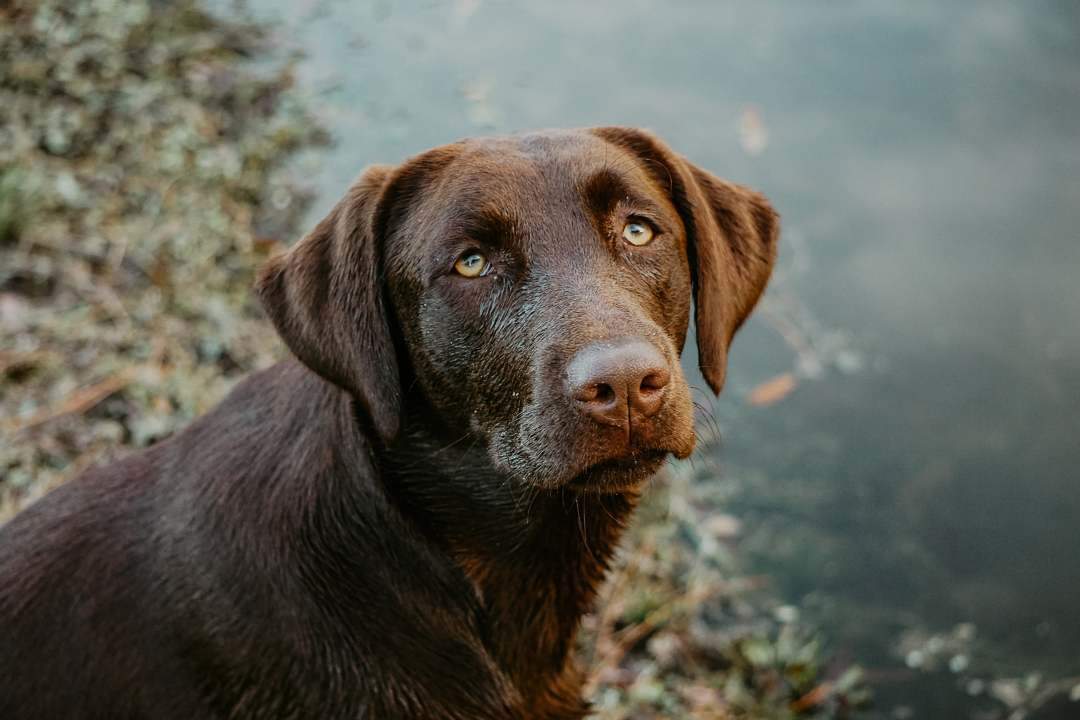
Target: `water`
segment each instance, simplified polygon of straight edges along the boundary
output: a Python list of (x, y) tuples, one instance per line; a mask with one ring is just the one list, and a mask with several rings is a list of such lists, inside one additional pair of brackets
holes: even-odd
[[(726, 436), (719, 460), (741, 488), (733, 502), (748, 530), (742, 546), (752, 564), (776, 577), (776, 590), (825, 622), (835, 652), (871, 666), (881, 716), (966, 717), (980, 704), (947, 669), (928, 674), (907, 669), (926, 655), (904, 632), (951, 633), (960, 622), (973, 625), (976, 639), (942, 659), (962, 654), (974, 679), (1039, 672), (1046, 678), (1080, 674), (1080, 476), (1080, 5), (1070, 2), (851, 2), (824, 4), (764, 2), (562, 2), (292, 3), (257, 0), (255, 11), (283, 19), (282, 40), (309, 53), (297, 70), (338, 140), (338, 148), (308, 171), (319, 195), (313, 217), (325, 211), (366, 163), (391, 161), (462, 136), (544, 127), (623, 124), (649, 127), (706, 169), (765, 191), (785, 218), (781, 268), (764, 307), (736, 341), (727, 393), (715, 406)], [(793, 393), (767, 408), (748, 404), (749, 389), (785, 371), (798, 382)], [(1039, 717), (1080, 717), (1076, 703)]]

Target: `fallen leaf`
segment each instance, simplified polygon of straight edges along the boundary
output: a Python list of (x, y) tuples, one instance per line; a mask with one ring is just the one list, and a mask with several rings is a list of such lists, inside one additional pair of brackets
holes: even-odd
[(766, 148), (768, 144), (768, 132), (760, 113), (756, 107), (749, 106), (744, 109), (739, 118), (738, 129), (740, 143), (746, 153), (753, 156), (761, 154)]
[(762, 407), (768, 406), (778, 403), (791, 393), (797, 387), (798, 381), (792, 372), (785, 372), (759, 384), (750, 391), (747, 397), (747, 402), (751, 405)]
[(811, 709), (821, 704), (828, 699), (832, 691), (832, 687), (831, 683), (826, 682), (817, 686), (792, 703), (791, 707), (794, 712), (801, 712)]

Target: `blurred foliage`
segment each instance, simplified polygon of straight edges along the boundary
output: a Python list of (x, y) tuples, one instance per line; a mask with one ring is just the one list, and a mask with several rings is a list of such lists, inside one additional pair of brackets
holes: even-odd
[(83, 2), (24, 0), (0, 10), (0, 128), (0, 435), (0, 498), (10, 511), (32, 488), (40, 491), (118, 447), (151, 443), (212, 405), (239, 374), (270, 361), (277, 343), (258, 318), (250, 291), (253, 269), (295, 231), (306, 198), (290, 183), (284, 167), (294, 152), (327, 139), (293, 93), (289, 62), (273, 59), (265, 27), (242, 18), (212, 16), (196, 1), (98, 0)]
[(608, 720), (665, 718), (783, 720), (791, 718), (845, 718), (869, 700), (860, 669), (831, 662), (819, 636), (801, 622), (798, 608), (778, 604), (766, 578), (744, 575), (737, 546), (743, 533), (739, 520), (717, 509), (725, 506), (724, 485), (703, 480), (714, 479), (715, 468), (677, 464), (653, 484), (596, 612), (586, 619), (582, 653), (593, 673), (591, 686), (599, 717)]

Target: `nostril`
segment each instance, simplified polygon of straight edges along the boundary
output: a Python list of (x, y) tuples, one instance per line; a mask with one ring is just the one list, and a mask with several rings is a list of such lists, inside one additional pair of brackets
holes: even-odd
[(629, 399), (632, 407), (647, 418), (660, 411), (666, 396), (665, 390), (670, 378), (670, 373), (665, 369), (655, 368), (646, 372), (641, 378), (636, 392), (632, 392)]
[(646, 375), (641, 381), (639, 391), (642, 395), (649, 395), (654, 394), (664, 389), (668, 383), (668, 374), (663, 372), (656, 372)]
[(584, 387), (578, 390), (575, 394), (575, 399), (582, 403), (602, 405), (606, 405), (612, 402), (617, 398), (614, 390), (609, 384), (603, 383), (596, 383)]
[(671, 380), (671, 373), (661, 369), (651, 371), (643, 378), (638, 390), (639, 394), (646, 395), (657, 393), (667, 387), (667, 381)]
[(596, 385), (596, 396), (595, 401), (605, 405), (613, 402), (616, 398), (616, 394), (613, 388), (609, 385), (605, 383), (600, 383)]

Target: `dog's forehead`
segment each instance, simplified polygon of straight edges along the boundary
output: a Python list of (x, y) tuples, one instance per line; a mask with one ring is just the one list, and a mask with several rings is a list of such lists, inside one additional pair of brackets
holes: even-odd
[(569, 201), (585, 189), (591, 179), (603, 173), (614, 174), (645, 191), (649, 184), (648, 175), (637, 160), (627, 152), (586, 131), (546, 131), (521, 135), (470, 139), (462, 142), (458, 156), (449, 168), (443, 183), (444, 199), (451, 202), (486, 202), (522, 214), (540, 208), (550, 210), (552, 202)]
[(587, 131), (573, 130), (550, 130), (517, 135), (471, 138), (462, 141), (462, 159), (466, 161), (504, 160), (510, 162), (520, 162), (537, 168), (561, 166), (576, 163), (586, 164), (598, 155), (602, 156), (606, 150), (617, 150), (601, 138)]
[(666, 192), (636, 155), (588, 131), (572, 130), (469, 139), (435, 149), (411, 161), (424, 167), (431, 156), (448, 159), (434, 171), (426, 191), (418, 195), (402, 227), (409, 228), (402, 237), (412, 238), (398, 252), (411, 259), (404, 265), (420, 266), (436, 257), (441, 264), (444, 253), (455, 249), (462, 237), (479, 231), (479, 235), (509, 243), (530, 264), (560, 263), (568, 253), (580, 258), (583, 251), (591, 253), (601, 246), (584, 241), (595, 236), (597, 220), (623, 200), (644, 208), (653, 208), (676, 224), (679, 218)]

